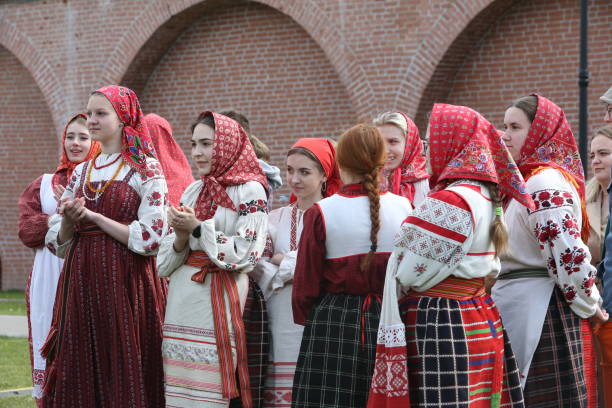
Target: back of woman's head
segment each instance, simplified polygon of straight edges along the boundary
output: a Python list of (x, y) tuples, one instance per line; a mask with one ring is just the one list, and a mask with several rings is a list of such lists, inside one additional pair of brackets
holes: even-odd
[(379, 173), (384, 165), (386, 150), (384, 139), (376, 127), (371, 125), (359, 124), (349, 129), (341, 136), (337, 146), (336, 155), (338, 164), (341, 169), (357, 176), (364, 176), (363, 185), (367, 192), (370, 205), (370, 217), (371, 225), (370, 238), (371, 244), (370, 251), (363, 258), (360, 266), (362, 271), (369, 269), (372, 255), (377, 251), (377, 235), (380, 228), (379, 212), (380, 208), (379, 185)]
[(364, 124), (359, 124), (349, 129), (345, 132), (341, 136), (337, 146), (336, 153), (338, 164), (341, 168), (359, 176), (373, 175), (379, 171), (384, 165), (386, 150), (384, 139), (376, 127)]

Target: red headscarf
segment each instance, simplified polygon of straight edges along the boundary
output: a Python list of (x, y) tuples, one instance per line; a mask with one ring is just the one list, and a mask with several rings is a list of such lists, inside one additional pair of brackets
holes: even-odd
[[(300, 147), (307, 150), (315, 156), (322, 167), (327, 178), (325, 191), (323, 193), (323, 197), (328, 197), (339, 191), (343, 184), (339, 174), (339, 169), (336, 160), (336, 150), (332, 142), (328, 140), (320, 138), (300, 138), (291, 148), (291, 149)], [(290, 200), (292, 203), (296, 201), (296, 197), (292, 193)]]
[[(56, 175), (62, 171), (66, 171), (67, 175), (67, 180), (69, 180), (75, 167), (82, 162), (73, 162), (69, 160), (66, 150), (65, 146), (65, 142), (67, 134), (68, 126), (78, 118), (87, 119), (86, 115), (82, 113), (78, 113), (69, 119), (64, 129), (61, 141), (62, 151), (60, 163), (55, 172)], [(83, 161), (87, 161), (93, 159), (98, 152), (99, 152), (100, 146), (98, 142), (92, 140), (89, 151), (87, 155)]]
[(554, 168), (560, 171), (564, 177), (575, 187), (579, 194), (582, 208), (582, 240), (588, 240), (589, 227), (586, 209), (585, 188), (585, 179), (583, 169), (575, 139), (563, 110), (553, 102), (538, 94), (531, 94), (539, 99), (535, 117), (531, 125), (525, 142), (520, 152), (520, 157), (517, 164), (526, 180), (546, 168)]
[(194, 180), (190, 165), (182, 150), (173, 137), (170, 123), (162, 117), (153, 113), (144, 116), (144, 121), (149, 133), (159, 160), (162, 166), (168, 188), (168, 195), (171, 205), (175, 206), (179, 205), (181, 196), (184, 191)]
[(493, 125), (477, 112), (468, 107), (442, 104), (435, 104), (429, 121), (430, 141), (430, 157), (432, 172), (432, 182), (437, 184), (434, 189), (441, 189), (454, 179), (470, 179), (491, 182), (497, 184), (501, 194), (514, 198), (527, 208), (534, 209), (535, 205), (531, 197), (527, 192), (523, 178), (501, 138)]
[(207, 111), (200, 114), (198, 120), (212, 114), (215, 125), (215, 138), (213, 144), (213, 151), (210, 174), (202, 177), (203, 185), (202, 190), (197, 200), (195, 209), (196, 215), (199, 219), (209, 218), (213, 204), (217, 205), (236, 211), (236, 207), (227, 193), (225, 187), (243, 184), (249, 181), (257, 181), (268, 191), (267, 179), (259, 163), (246, 133), (235, 120), (211, 111)]
[[(407, 125), (407, 131), (405, 135), (405, 150), (400, 164), (395, 170), (389, 170), (383, 169), (383, 190), (385, 186), (392, 193), (406, 197), (412, 202), (414, 198), (415, 190), (414, 183), (421, 180), (427, 179), (431, 176), (427, 173), (426, 166), (426, 159), (423, 154), (423, 143), (420, 137), (418, 129), (414, 122), (407, 115), (399, 111), (395, 111), (404, 117)], [(389, 179), (390, 183), (386, 185)]]
[(122, 135), (122, 149), (121, 154), (128, 165), (139, 171), (144, 171), (146, 164), (146, 157), (149, 156), (155, 158), (155, 151), (147, 127), (142, 123), (143, 116), (138, 99), (135, 93), (129, 88), (116, 85), (110, 85), (101, 88), (93, 92), (102, 94), (106, 97), (113, 107), (120, 120), (124, 124)]

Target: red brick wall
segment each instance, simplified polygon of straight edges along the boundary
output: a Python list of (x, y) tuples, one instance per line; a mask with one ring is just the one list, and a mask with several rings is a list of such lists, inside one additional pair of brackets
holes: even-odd
[(175, 136), (183, 148), (187, 151), (190, 136), (189, 125), (201, 111), (207, 109), (218, 110), (233, 108), (247, 115), (251, 126), (251, 131), (271, 148), (273, 164), (283, 168), (285, 153), (298, 137), (336, 137), (355, 121), (355, 114), (348, 101), (347, 93), (325, 55), (304, 30), (286, 16), (267, 6), (251, 4), (217, 10), (204, 16), (185, 31), (159, 61), (139, 97), (144, 111), (157, 113), (167, 118), (173, 125)]
[(18, 218), (17, 201), (23, 189), (38, 176), (45, 172), (52, 172), (57, 164), (58, 144), (50, 113), (41, 93), (30, 74), (14, 55), (0, 46), (0, 95), (1, 102), (0, 111), (0, 210), (0, 249), (0, 260), (2, 267), (2, 288), (23, 288), (32, 264), (33, 251), (23, 246), (17, 237), (17, 222)]
[[(504, 109), (513, 99), (534, 92), (541, 93), (562, 107), (570, 120), (574, 134), (578, 138), (578, 119), (579, 21), (579, 2), (571, 0), (536, 0), (520, 2), (506, 11), (498, 20), (466, 58), (450, 84), (448, 95), (440, 99), (452, 103), (467, 105), (479, 110), (497, 126), (502, 126)], [(598, 99), (612, 84), (612, 3), (608, 0), (594, 0), (589, 2), (589, 68), (591, 77), (589, 87), (589, 128), (596, 128), (603, 124), (604, 107)]]

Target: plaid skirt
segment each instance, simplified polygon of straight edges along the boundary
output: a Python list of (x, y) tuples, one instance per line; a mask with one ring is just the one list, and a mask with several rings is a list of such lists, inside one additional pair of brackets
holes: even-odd
[(570, 407), (574, 408), (587, 407), (587, 391), (584, 374), (583, 361), (583, 351), (581, 329), (581, 318), (571, 311), (559, 288), (555, 288), (549, 304), (540, 339), (531, 363), (524, 391), (524, 395), (527, 406), (540, 408), (547, 407)]
[[(266, 304), (262, 291), (253, 279), (249, 276), (249, 289), (243, 314), (243, 319), (245, 330), (249, 375), (253, 408), (258, 408), (263, 406), (263, 395), (268, 364), (269, 360), (270, 336)], [(239, 397), (230, 401), (230, 408), (236, 408), (243, 407)]]
[(489, 407), (524, 407), (518, 367), (493, 300), (487, 294), (463, 301), (439, 297), (411, 297), (400, 300), (400, 313), (406, 327), (408, 373), (411, 407), (462, 407), (466, 408)]
[(366, 406), (374, 366), (378, 326), (380, 318), (381, 307), (380, 298), (346, 294), (325, 294), (314, 308), (305, 327), (295, 373), (292, 397), (292, 407), (307, 408), (333, 407), (350, 408), (362, 408)]

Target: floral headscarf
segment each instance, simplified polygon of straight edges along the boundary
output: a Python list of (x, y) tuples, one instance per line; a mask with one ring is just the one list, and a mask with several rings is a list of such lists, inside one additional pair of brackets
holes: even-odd
[(210, 218), (212, 206), (221, 206), (234, 211), (237, 209), (226, 191), (225, 187), (243, 184), (249, 181), (257, 181), (268, 191), (267, 179), (259, 163), (246, 133), (236, 121), (230, 118), (211, 111), (207, 111), (200, 114), (198, 121), (209, 115), (213, 117), (215, 125), (215, 138), (213, 144), (213, 153), (210, 174), (202, 176), (203, 188), (196, 202), (195, 215), (200, 219)]
[(434, 190), (445, 188), (448, 183), (454, 179), (471, 179), (491, 182), (498, 185), (500, 193), (515, 199), (527, 208), (534, 209), (534, 202), (528, 193), (522, 176), (494, 126), (477, 112), (468, 107), (442, 104), (435, 104), (430, 119), (430, 157), (432, 172), (432, 181), (435, 185)]
[(121, 154), (128, 165), (141, 172), (145, 170), (146, 164), (147, 156), (155, 158), (155, 150), (149, 135), (149, 131), (143, 122), (143, 116), (138, 99), (135, 93), (129, 88), (116, 85), (108, 85), (97, 90), (93, 93), (99, 93), (105, 96), (111, 104), (123, 125)]

